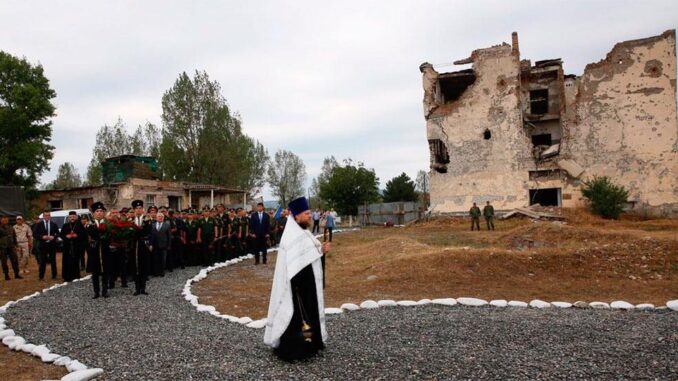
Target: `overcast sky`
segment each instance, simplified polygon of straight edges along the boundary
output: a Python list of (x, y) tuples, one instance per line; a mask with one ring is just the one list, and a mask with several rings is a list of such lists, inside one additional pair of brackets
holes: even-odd
[[(103, 1), (0, 1), (0, 49), (42, 65), (57, 95), (52, 142), (56, 148), (50, 171), (43, 173), (42, 182), (52, 181), (61, 162), (72, 162), (84, 177), (91, 155), (97, 129), (104, 124), (113, 125), (120, 116), (131, 130), (146, 120), (160, 125), (161, 97), (182, 71), (205, 70), (213, 80), (218, 81), (232, 110), (241, 113), (245, 132), (263, 143), (272, 155), (279, 148), (291, 150), (305, 161), (309, 180), (318, 174), (324, 157), (333, 155), (339, 160), (350, 157), (375, 169), (383, 188), (386, 181), (404, 171), (413, 178), (420, 169), (428, 169), (428, 149), (421, 101), (423, 96), (419, 66), (424, 61), (440, 65), (470, 56), (471, 50), (511, 41), (511, 31), (519, 32), (521, 57), (536, 60), (561, 57), (567, 73), (581, 74), (587, 63), (601, 60), (616, 42), (656, 35), (678, 26), (678, 1), (346, 1), (318, 5), (318, 1)], [(440, 66), (439, 71), (458, 70), (450, 66)]]

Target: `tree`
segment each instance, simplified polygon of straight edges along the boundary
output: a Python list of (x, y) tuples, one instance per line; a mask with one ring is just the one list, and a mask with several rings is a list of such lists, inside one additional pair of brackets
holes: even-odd
[(52, 182), (46, 186), (46, 189), (62, 189), (73, 188), (78, 187), (82, 185), (82, 181), (80, 176), (75, 166), (67, 161), (59, 166), (58, 173), (56, 179)]
[(164, 175), (169, 179), (190, 181), (236, 187), (247, 190), (251, 193), (258, 193), (265, 180), (268, 155), (265, 148), (257, 141), (250, 138), (242, 132), (240, 116), (236, 114), (231, 114), (218, 82), (210, 80), (206, 72), (196, 71), (192, 79), (185, 72), (181, 74), (172, 87), (162, 97), (162, 119), (163, 125), (159, 156)]
[(290, 151), (284, 150), (278, 150), (275, 155), (274, 160), (268, 168), (268, 182), (274, 193), (278, 198), (281, 205), (287, 205), (289, 201), (293, 200), (295, 197), (304, 195), (304, 185), (306, 177), (305, 165), (299, 157)]
[(394, 202), (403, 201), (408, 202), (417, 200), (417, 195), (414, 182), (410, 179), (408, 175), (403, 172), (402, 174), (388, 181), (383, 196), (384, 202)]
[(44, 75), (43, 67), (39, 65), (32, 66), (25, 58), (20, 59), (0, 50), (0, 184), (23, 186), (33, 189), (37, 184), (38, 178), (48, 167), (53, 155), (54, 146), (48, 144), (51, 140), (51, 119), (55, 114), (55, 108), (51, 101), (57, 94), (50, 88), (48, 79)]
[(349, 215), (358, 215), (358, 205), (368, 202), (373, 202), (379, 199), (378, 186), (378, 179), (373, 169), (367, 169), (362, 162), (354, 163), (350, 158), (345, 160), (343, 166), (337, 166), (332, 169), (331, 174), (326, 182), (320, 184), (320, 197), (334, 206), (340, 214)]
[(609, 177), (605, 176), (600, 177), (594, 176), (594, 178), (588, 181), (584, 181), (582, 188), (582, 194), (590, 200), (592, 211), (606, 219), (617, 219), (623, 210), (623, 206), (627, 201), (629, 192), (622, 186), (614, 184)]
[(325, 158), (322, 165), (321, 169), (321, 173), (317, 177), (313, 179), (311, 184), (310, 193), (311, 199), (308, 201), (315, 207), (326, 208), (326, 201), (320, 195), (320, 188), (321, 184), (325, 184), (328, 180), (332, 173), (333, 169), (339, 166), (339, 164), (333, 155)]
[(98, 185), (103, 183), (102, 163), (106, 158), (123, 155), (150, 156), (158, 158), (160, 136), (160, 132), (156, 126), (148, 122), (143, 126), (139, 125), (134, 133), (128, 135), (127, 127), (120, 116), (113, 126), (105, 125), (98, 130), (91, 160), (87, 170), (86, 183), (89, 185)]
[(417, 174), (416, 181), (415, 179), (416, 187), (416, 191), (420, 193), (422, 201), (427, 208), (430, 201), (429, 191), (430, 187), (430, 180), (428, 172), (423, 170), (419, 170)]

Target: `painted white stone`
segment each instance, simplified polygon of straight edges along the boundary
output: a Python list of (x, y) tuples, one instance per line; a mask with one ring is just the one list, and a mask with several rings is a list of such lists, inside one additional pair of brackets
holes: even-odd
[(536, 300), (532, 300), (529, 304), (529, 306), (533, 308), (537, 308), (541, 309), (543, 308), (547, 308), (551, 307), (551, 304), (547, 302), (540, 300), (534, 299)]
[(495, 307), (507, 307), (508, 305), (508, 301), (504, 300), (493, 300), (489, 302), (489, 304)]
[(267, 322), (267, 319), (261, 319), (259, 320), (253, 321), (247, 324), (246, 326), (250, 328), (260, 329), (265, 327)]
[(488, 302), (482, 299), (467, 297), (460, 297), (462, 298), (457, 298), (457, 302), (462, 305), (467, 306), (483, 306), (488, 304)]
[(11, 329), (6, 329), (1, 331), (0, 332), (0, 339), (4, 339), (6, 337), (11, 336), (15, 336), (15, 332)]
[(418, 301), (417, 300), (417, 305), (427, 305), (432, 303), (433, 302), (429, 299), (422, 299)]
[(88, 367), (77, 360), (74, 360), (66, 366), (66, 367), (69, 372), (74, 372), (84, 370)]
[(238, 323), (240, 318), (234, 316), (230, 316), (226, 318), (231, 322), (236, 323)]
[(572, 304), (567, 302), (555, 301), (554, 301), (550, 303), (552, 304), (552, 305), (559, 308), (571, 308), (572, 306)]
[(8, 346), (19, 336), (14, 335), (8, 336), (10, 335), (6, 336), (2, 339), (2, 343), (7, 346)]
[(103, 374), (104, 373), (103, 369), (99, 368), (94, 368), (92, 369), (85, 369), (71, 372), (62, 378), (61, 377), (61, 381), (86, 381), (91, 380)]
[(410, 300), (401, 300), (403, 301), (399, 301), (396, 303), (400, 306), (413, 306), (417, 305), (417, 302)]
[(221, 316), (220, 312), (215, 310), (214, 311), (210, 311), (209, 313), (214, 316)]
[(325, 314), (330, 315), (335, 314), (339, 314), (343, 313), (343, 310), (340, 308), (325, 308)]
[(655, 308), (656, 307), (652, 304), (646, 303), (636, 304), (635, 308), (641, 310), (651, 310)]
[(364, 301), (360, 304), (360, 308), (367, 309), (371, 309), (378, 308), (379, 306), (376, 301), (371, 300), (368, 300)]
[(393, 307), (398, 305), (396, 301), (392, 300), (380, 300), (376, 302), (381, 307)]
[(346, 310), (353, 311), (358, 310), (361, 308), (357, 305), (352, 303), (345, 303), (340, 306), (340, 307), (342, 310)]
[(14, 336), (17, 338), (8, 346), (11, 350), (19, 350), (18, 348), (23, 345), (26, 344), (26, 340), (23, 338), (18, 336)]
[(454, 306), (457, 304), (457, 300), (453, 298), (441, 298), (437, 299), (433, 299), (431, 302), (434, 304), (445, 305), (450, 306)]
[(197, 306), (197, 311), (200, 312), (212, 312), (216, 310), (214, 306), (201, 304)]
[(0, 316), (0, 323), (5, 323), (5, 319), (4, 318)]
[(30, 343), (26, 343), (16, 348), (16, 350), (28, 353), (32, 353), (32, 351), (35, 347), (35, 345)]
[(678, 299), (674, 300), (671, 300), (666, 303), (666, 307), (674, 311), (678, 311)]
[(6, 311), (6, 307), (0, 307), (0, 314), (4, 314)]
[(574, 307), (579, 308), (589, 308), (589, 304), (587, 302), (581, 301), (576, 301), (573, 305)]
[(45, 363), (51, 363), (63, 356), (57, 354), (51, 353), (49, 353), (42, 356), (41, 355), (41, 360)]
[(41, 357), (44, 354), (46, 354), (50, 352), (48, 348), (44, 344), (42, 345), (37, 345), (31, 352), (32, 355), (37, 357)]
[(242, 317), (237, 320), (237, 321), (239, 324), (243, 324), (244, 325), (249, 323), (253, 321), (250, 317)]
[(631, 304), (625, 301), (614, 301), (610, 303), (610, 307), (613, 309), (631, 310), (635, 308), (634, 305)]
[(65, 366), (73, 360), (70, 357), (66, 356), (62, 356), (54, 361), (54, 364), (58, 366)]
[(595, 301), (590, 303), (589, 302), (589, 306), (592, 308), (597, 309), (609, 309), (610, 307), (610, 305), (608, 303)]

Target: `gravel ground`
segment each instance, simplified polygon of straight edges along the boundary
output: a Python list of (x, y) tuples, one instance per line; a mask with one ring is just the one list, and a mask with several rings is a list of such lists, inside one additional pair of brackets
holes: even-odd
[(393, 307), (328, 316), (329, 341), (323, 354), (309, 361), (289, 365), (277, 360), (262, 342), (264, 331), (247, 328), (197, 311), (179, 295), (185, 280), (197, 274), (197, 267), (151, 279), (147, 287), (150, 296), (132, 297), (133, 288), (112, 290), (111, 298), (91, 300), (91, 282), (81, 282), (57, 289), (11, 308), (5, 315), (11, 327), (30, 342), (37, 344), (47, 343), (53, 352), (72, 356), (89, 366), (105, 368), (104, 380), (311, 379), (516, 379), (678, 379), (678, 313), (665, 310), (652, 312), (599, 310), (510, 308), (445, 306)]

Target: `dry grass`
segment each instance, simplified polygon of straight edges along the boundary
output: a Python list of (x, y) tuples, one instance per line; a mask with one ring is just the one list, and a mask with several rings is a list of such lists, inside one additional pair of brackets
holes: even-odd
[[(50, 379), (58, 379), (67, 374), (65, 368), (42, 363), (40, 359), (21, 352), (22, 353), (10, 351), (5, 345), (0, 345), (0, 380), (10, 380), (14, 381)], [(38, 267), (35, 258), (31, 257), (29, 268), (30, 273), (23, 275), (24, 279), (18, 280), (5, 281), (3, 276), (0, 280), (0, 306), (11, 300), (15, 300), (43, 289), (49, 287), (57, 282), (50, 280), (38, 281)], [(46, 273), (46, 279), (50, 278), (50, 270), (48, 266)], [(58, 269), (61, 270), (61, 260), (59, 255), (58, 262)]]
[[(327, 287), (325, 291), (326, 305), (336, 307), (347, 302), (360, 302), (366, 299), (411, 299), (470, 296), (491, 299), (590, 301), (596, 300), (609, 301), (621, 299), (634, 303), (648, 302), (660, 305), (677, 296), (678, 288), (678, 220), (635, 220), (607, 221), (580, 210), (564, 211), (569, 223), (535, 222), (525, 219), (498, 221), (496, 231), (470, 232), (468, 219), (437, 219), (403, 228), (372, 227), (358, 232), (336, 234), (331, 256), (327, 258)], [(255, 267), (249, 262), (220, 269), (194, 287), (194, 292), (203, 303), (215, 305), (219, 311), (239, 316), (265, 317), (269, 298), (275, 255), (266, 267)]]

